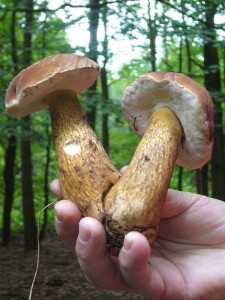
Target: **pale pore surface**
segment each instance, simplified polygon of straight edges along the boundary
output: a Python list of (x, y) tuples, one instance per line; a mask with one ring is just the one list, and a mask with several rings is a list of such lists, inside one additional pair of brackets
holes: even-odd
[(141, 136), (143, 135), (148, 125), (148, 121), (153, 111), (161, 107), (168, 107), (176, 114), (181, 123), (184, 134), (184, 140), (179, 149), (176, 163), (182, 166), (195, 169), (202, 166), (203, 157), (207, 156), (208, 150), (208, 144), (205, 137), (208, 130), (208, 125), (205, 113), (203, 112), (198, 100), (192, 93), (183, 87), (179, 86), (175, 81), (168, 81), (156, 82), (150, 78), (146, 77), (142, 77), (135, 81), (132, 85), (128, 86), (124, 92), (122, 102), (122, 110), (128, 122), (136, 133)]

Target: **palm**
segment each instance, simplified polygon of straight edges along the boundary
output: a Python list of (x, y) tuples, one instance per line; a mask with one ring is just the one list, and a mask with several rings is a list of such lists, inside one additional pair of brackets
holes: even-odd
[[(156, 299), (165, 300), (207, 300), (211, 299), (220, 300), (225, 299), (225, 202), (189, 193), (178, 192), (170, 190), (167, 195), (162, 214), (158, 238), (150, 250), (147, 240), (139, 233), (130, 233), (129, 239), (132, 243), (132, 251), (121, 250), (118, 259), (105, 254), (105, 230), (99, 222), (91, 218), (84, 218), (80, 221), (81, 216), (77, 208), (69, 201), (61, 201), (57, 203), (59, 216), (63, 215), (64, 222), (56, 222), (56, 230), (68, 248), (74, 251), (76, 246), (76, 252), (82, 269), (92, 283), (101, 288), (115, 290), (124, 290), (132, 288), (149, 297), (154, 295)], [(93, 237), (88, 243), (77, 239), (79, 221), (88, 227)], [(52, 189), (58, 197), (62, 192), (57, 181)]]
[(224, 218), (225, 212), (223, 202), (217, 201), (213, 204), (205, 197), (200, 197), (191, 203), (189, 208), (186, 203), (175, 206), (169, 200), (165, 211), (165, 217), (162, 221), (160, 227), (159, 237), (152, 248), (152, 254), (149, 262), (161, 275), (164, 281), (165, 295), (170, 288), (177, 292), (173, 299), (223, 299), (225, 292), (225, 222)]

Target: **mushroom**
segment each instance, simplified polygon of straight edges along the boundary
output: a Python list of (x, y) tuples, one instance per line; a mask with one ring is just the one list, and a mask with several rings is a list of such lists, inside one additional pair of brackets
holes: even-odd
[(213, 103), (207, 90), (190, 78), (180, 73), (173, 73), (153, 72), (142, 75), (124, 90), (122, 101), (122, 110), (128, 122), (136, 133), (142, 137), (128, 168), (125, 174), (111, 189), (104, 200), (105, 224), (108, 236), (108, 243), (115, 246), (120, 247), (126, 233), (133, 230), (143, 233), (151, 245), (157, 236), (162, 210), (174, 167), (175, 163), (181, 166), (192, 169), (200, 168), (211, 158), (213, 143)]
[(91, 216), (101, 221), (103, 214), (102, 199), (114, 183), (119, 179), (120, 175), (113, 166), (94, 132), (88, 124), (86, 120), (80, 104), (76, 96), (92, 85), (98, 77), (100, 73), (100, 69), (98, 65), (88, 58), (73, 54), (58, 54), (47, 57), (23, 70), (13, 79), (8, 88), (5, 99), (6, 111), (11, 117), (23, 117), (31, 113), (48, 108), (51, 118), (53, 135), (58, 163), (59, 179), (63, 196), (72, 201), (78, 206), (84, 216)]

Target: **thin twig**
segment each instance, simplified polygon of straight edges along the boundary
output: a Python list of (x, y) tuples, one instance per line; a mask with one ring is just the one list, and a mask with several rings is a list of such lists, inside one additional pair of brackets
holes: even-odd
[(40, 233), (40, 226), (41, 216), (44, 211), (50, 206), (56, 203), (61, 197), (50, 203), (42, 209), (39, 213), (38, 223), (37, 238), (37, 257), (36, 268), (33, 279), (31, 286), (29, 295), (29, 299), (27, 300), (31, 300), (32, 298), (32, 294), (34, 286), (34, 284), (36, 280), (39, 268), (40, 258), (40, 237), (39, 239)]

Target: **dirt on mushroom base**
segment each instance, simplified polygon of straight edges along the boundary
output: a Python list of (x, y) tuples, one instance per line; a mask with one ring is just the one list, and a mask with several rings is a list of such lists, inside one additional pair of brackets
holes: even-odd
[[(41, 253), (39, 270), (33, 293), (33, 300), (53, 300), (64, 299), (68, 300), (91, 299), (119, 299), (144, 300), (145, 298), (134, 292), (115, 293), (115, 292), (99, 290), (90, 285), (86, 280), (80, 269), (77, 261), (72, 254), (64, 247), (62, 243), (56, 235), (53, 228), (47, 230), (46, 237), (41, 245)], [(14, 232), (11, 244), (8, 248), (0, 247), (1, 268), (0, 277), (0, 300), (27, 300), (36, 265), (36, 251), (25, 252), (23, 248), (23, 234)]]

